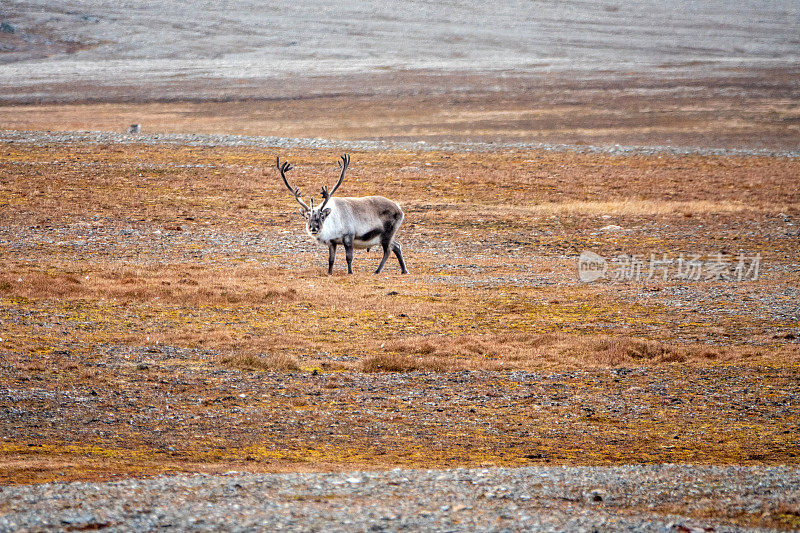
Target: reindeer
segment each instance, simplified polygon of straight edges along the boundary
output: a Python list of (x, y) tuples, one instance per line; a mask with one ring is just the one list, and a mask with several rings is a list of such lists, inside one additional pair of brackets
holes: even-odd
[(329, 247), (328, 274), (332, 274), (337, 246), (341, 244), (345, 249), (348, 273), (353, 274), (352, 261), (354, 248), (369, 248), (380, 245), (383, 250), (383, 256), (375, 274), (381, 273), (391, 251), (397, 256), (402, 274), (408, 273), (403, 257), (400, 244), (393, 239), (404, 219), (404, 214), (399, 205), (389, 199), (379, 196), (357, 197), (332, 197), (343, 181), (350, 162), (350, 155), (344, 154), (338, 163), (341, 173), (339, 180), (329, 193), (326, 186), (321, 187), (322, 204), (315, 208), (313, 197), (310, 208), (302, 199), (299, 189), (290, 185), (285, 174), (293, 168), (289, 162), (280, 163), (279, 156), (276, 160), (276, 165), (286, 186), (301, 206), (300, 213), (306, 220), (306, 232), (314, 240)]

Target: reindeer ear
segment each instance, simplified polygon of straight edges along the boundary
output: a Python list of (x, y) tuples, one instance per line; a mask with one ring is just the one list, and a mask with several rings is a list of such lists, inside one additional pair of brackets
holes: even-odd
[(330, 214), (331, 210), (330, 208), (325, 208), (322, 212), (323, 216), (326, 217)]
[(300, 208), (299, 211), (300, 215), (305, 218), (308, 218), (308, 212), (306, 209), (302, 208)]

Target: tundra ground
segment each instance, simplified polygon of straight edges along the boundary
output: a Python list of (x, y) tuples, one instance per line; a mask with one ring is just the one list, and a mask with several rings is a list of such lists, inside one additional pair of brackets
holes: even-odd
[[(356, 252), (354, 276), (346, 276), (342, 256), (333, 276), (326, 276), (327, 250), (307, 242), (295, 203), (273, 169), (276, 154), (296, 164), (292, 178), (308, 196), (335, 179), (338, 151), (214, 146), (5, 142), (0, 148), (0, 304), (2, 367), (0, 484), (106, 478), (185, 471), (319, 471), (361, 468), (550, 465), (603, 465), (637, 463), (797, 464), (800, 390), (798, 335), (798, 160), (790, 158), (673, 155), (631, 156), (511, 150), (482, 153), (387, 151), (356, 151), (342, 195), (381, 194), (400, 201), (407, 215), (399, 234), (411, 273), (403, 277), (392, 257), (383, 276), (372, 275), (380, 253)], [(706, 266), (720, 253), (728, 268), (726, 275), (676, 280), (674, 270), (654, 276), (583, 283), (578, 279), (578, 254), (588, 249), (610, 260), (625, 253), (643, 259), (700, 255)], [(761, 258), (759, 275), (736, 280), (738, 254)]]

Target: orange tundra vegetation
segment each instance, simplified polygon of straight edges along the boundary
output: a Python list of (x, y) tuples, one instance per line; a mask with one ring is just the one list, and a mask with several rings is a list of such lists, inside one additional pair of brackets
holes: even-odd
[[(340, 195), (383, 195), (400, 201), (407, 218), (398, 234), (411, 275), (400, 276), (396, 263), (374, 277), (380, 253), (356, 251), (355, 276), (346, 277), (342, 257), (332, 276), (325, 275), (327, 250), (307, 242), (299, 216), (273, 165), (277, 154), (293, 161), (295, 183), (304, 191), (336, 180), (335, 151), (160, 145), (4, 143), (0, 147), (0, 305), (2, 370), (0, 482), (10, 483), (239, 468), (259, 471), (537, 463), (608, 464), (632, 462), (797, 463), (798, 444), (792, 435), (800, 414), (792, 401), (798, 391), (797, 236), (799, 161), (791, 158), (699, 156), (623, 156), (527, 150), (480, 153), (389, 151), (356, 152)], [(760, 254), (763, 268), (758, 280), (705, 279), (578, 282), (576, 264), (583, 249), (611, 258), (617, 255)]]

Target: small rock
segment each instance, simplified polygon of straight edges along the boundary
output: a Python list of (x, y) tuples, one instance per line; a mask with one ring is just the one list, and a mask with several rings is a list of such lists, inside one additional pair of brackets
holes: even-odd
[(94, 514), (83, 514), (81, 515), (77, 515), (65, 517), (61, 519), (62, 524), (67, 525), (77, 525), (75, 524), (89, 525), (96, 521)]
[(616, 225), (611, 224), (613, 225), (608, 225), (603, 227), (599, 229), (599, 231), (604, 232), (621, 232), (625, 230), (620, 226)]
[(603, 502), (606, 498), (606, 493), (599, 489), (593, 489), (585, 494), (584, 496), (587, 502), (594, 503), (598, 503)]

